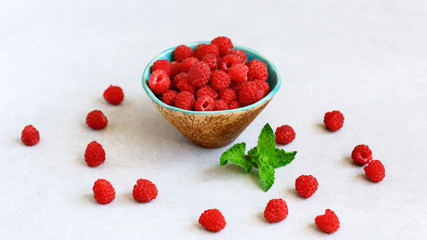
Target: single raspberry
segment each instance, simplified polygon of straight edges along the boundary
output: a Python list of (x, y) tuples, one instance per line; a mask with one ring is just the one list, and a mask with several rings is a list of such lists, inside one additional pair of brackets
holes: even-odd
[(93, 188), (94, 196), (95, 199), (98, 203), (103, 204), (107, 204), (111, 202), (115, 199), (115, 192), (114, 188), (111, 184), (111, 183), (104, 179), (98, 179), (94, 184)]
[(280, 144), (288, 144), (292, 142), (295, 138), (295, 132), (291, 126), (287, 125), (282, 125), (276, 129), (275, 136), (276, 142)]
[(337, 216), (332, 210), (328, 209), (326, 209), (324, 215), (320, 215), (315, 218), (315, 223), (319, 229), (326, 233), (332, 233), (338, 230), (340, 226), (340, 224), (339, 220)]
[(25, 126), (21, 134), (21, 140), (24, 144), (28, 146), (32, 146), (36, 144), (40, 141), (40, 137), (39, 132), (33, 125), (29, 125)]
[(181, 62), (190, 57), (194, 57), (195, 55), (195, 51), (191, 48), (187, 46), (183, 45), (179, 45), (181, 46), (176, 47), (173, 53), (173, 54), (175, 61), (180, 62)]
[(324, 123), (329, 130), (334, 132), (335, 131), (340, 130), (338, 129), (342, 128), (344, 121), (344, 117), (342, 113), (340, 111), (334, 110), (335, 111), (327, 112), (324, 116)]
[(175, 76), (180, 73), (181, 69), (181, 64), (175, 61), (171, 62), (171, 70), (170, 79), (174, 79)]
[(168, 105), (174, 106), (174, 104), (176, 97), (178, 94), (178, 92), (174, 90), (167, 90), (162, 96), (161, 101)]
[(263, 98), (264, 94), (263, 90), (258, 88), (257, 84), (252, 81), (244, 83), (239, 93), (239, 102), (241, 106), (246, 106), (254, 103), (258, 101)]
[(193, 66), (200, 61), (198, 59), (194, 57), (189, 57), (191, 58), (188, 58), (182, 62), (180, 64), (180, 68), (179, 72), (181, 73), (183, 72), (188, 73)]
[(134, 186), (133, 190), (132, 195), (135, 200), (139, 202), (149, 202), (156, 198), (158, 194), (158, 190), (155, 184), (150, 181), (146, 179), (138, 179), (136, 184)]
[(95, 110), (90, 112), (89, 112), (86, 118), (86, 124), (93, 129), (98, 130), (102, 129), (106, 127), (108, 123), (108, 120), (101, 110)]
[(196, 57), (200, 60), (202, 60), (205, 55), (212, 54), (216, 56), (218, 59), (219, 55), (219, 50), (217, 46), (213, 44), (200, 44), (196, 47), (195, 52), (196, 50)]
[(239, 63), (234, 65), (229, 68), (228, 73), (230, 76), (232, 81), (237, 82), (246, 82), (248, 79), (247, 75), (248, 71), (248, 67), (246, 65), (242, 64)]
[(227, 102), (221, 99), (219, 99), (215, 100), (214, 112), (215, 111), (217, 111), (228, 110), (229, 108), (228, 104), (226, 103)]
[(218, 59), (215, 55), (211, 54), (208, 54), (204, 56), (202, 60), (204, 62), (210, 67), (211, 71), (217, 70), (218, 68)]
[(300, 175), (295, 181), (295, 188), (299, 195), (304, 198), (308, 198), (310, 197), (317, 191), (318, 185), (317, 179), (311, 175)]
[(215, 100), (209, 96), (205, 95), (199, 98), (195, 101), (195, 110), (198, 111), (213, 111), (215, 106)]
[(217, 209), (208, 209), (203, 212), (199, 218), (199, 224), (203, 226), (206, 230), (213, 232), (217, 232), (221, 230), (226, 226), (226, 222), (224, 217), (221, 212)]
[(238, 97), (237, 92), (230, 88), (227, 88), (220, 91), (220, 98), (227, 102), (227, 104), (230, 104), (233, 100), (237, 100)]
[(258, 88), (263, 90), (264, 93), (264, 97), (265, 96), (269, 93), (270, 89), (268, 82), (256, 79), (256, 80), (253, 81), (257, 84)]
[(192, 67), (188, 73), (188, 79), (192, 85), (196, 86), (197, 87), (202, 87), (206, 85), (210, 79), (211, 73), (209, 66), (206, 63), (202, 62), (198, 62)]
[(233, 49), (233, 45), (231, 40), (227, 37), (223, 36), (219, 36), (212, 40), (211, 43), (217, 46), (219, 50), (219, 56), (222, 57), (226, 55)]
[(175, 86), (179, 89), (180, 93), (181, 92), (187, 91), (193, 94), (195, 93), (196, 89), (196, 87), (191, 84), (188, 80), (188, 74), (183, 72), (177, 75), (176, 76), (173, 81)]
[(236, 109), (241, 107), (241, 106), (238, 100), (233, 100), (229, 105), (229, 109)]
[(189, 92), (185, 91), (178, 93), (178, 94), (175, 99), (175, 106), (182, 109), (189, 110), (193, 110), (195, 102), (195, 99), (193, 94)]
[(246, 54), (243, 50), (235, 49), (234, 49), (229, 52), (229, 55), (235, 55), (239, 57), (240, 59), (240, 63), (245, 64), (247, 63), (248, 58)]
[(273, 199), (269, 201), (264, 211), (264, 216), (267, 221), (271, 223), (274, 223), (279, 222), (287, 218), (288, 212), (288, 208), (286, 202), (282, 199), (278, 198), (280, 199)]
[(211, 81), (212, 87), (216, 90), (221, 90), (225, 89), (229, 87), (231, 82), (231, 78), (228, 74), (223, 71), (219, 70), (215, 70), (214, 72), (213, 70), (211, 77)]
[(106, 155), (102, 145), (95, 141), (92, 141), (92, 142), (88, 144), (84, 155), (85, 160), (88, 166), (93, 167), (99, 166), (101, 164), (105, 161), (106, 157)]
[(223, 57), (222, 57), (220, 61), (219, 66), (220, 70), (227, 72), (229, 68), (236, 64), (237, 64), (241, 63), (241, 59), (239, 56), (235, 55), (227, 55)]
[(230, 88), (231, 88), (238, 94), (239, 94), (245, 82), (232, 82), (230, 86)]
[(203, 96), (208, 96), (215, 100), (218, 99), (219, 96), (217, 91), (214, 90), (212, 86), (208, 85), (206, 85), (200, 88), (196, 91), (196, 96), (197, 98), (201, 98)]
[(253, 80), (258, 79), (264, 81), (266, 81), (268, 78), (268, 70), (267, 66), (264, 62), (254, 59), (255, 60), (251, 60), (248, 64), (249, 71), (248, 72), (248, 80)]
[(149, 86), (153, 93), (158, 94), (162, 94), (168, 90), (171, 84), (171, 82), (169, 76), (162, 70), (157, 70), (153, 72), (152, 72), (149, 79)]
[(379, 182), (383, 180), (385, 176), (385, 169), (382, 163), (378, 160), (371, 160), (368, 165), (364, 167), (365, 174), (366, 174), (370, 181), (371, 180), (373, 182)]
[(157, 61), (153, 63), (151, 70), (153, 72), (157, 70), (163, 70), (169, 77), (171, 74), (171, 64), (168, 60), (164, 59), (165, 60), (157, 60)]
[(355, 164), (359, 165), (363, 165), (362, 166), (368, 163), (373, 159), (372, 155), (372, 151), (370, 149), (367, 145), (361, 144), (362, 145), (358, 145), (353, 149), (352, 154), (351, 156)]
[(104, 92), (103, 95), (104, 99), (108, 102), (112, 104), (116, 105), (120, 104), (123, 100), (124, 99), (124, 95), (123, 91), (121, 87), (117, 86), (110, 85)]

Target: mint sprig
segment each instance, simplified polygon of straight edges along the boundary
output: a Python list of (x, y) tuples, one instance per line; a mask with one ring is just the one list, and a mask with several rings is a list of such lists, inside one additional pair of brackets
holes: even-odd
[(259, 174), (264, 191), (268, 191), (273, 184), (275, 179), (274, 177), (275, 169), (281, 167), (285, 166), (290, 163), (294, 159), (297, 152), (285, 152), (284, 150), (275, 147), (274, 135), (273, 130), (269, 124), (267, 123), (263, 128), (258, 138), (257, 146), (253, 148), (245, 155), (246, 142), (239, 143), (234, 145), (223, 153), (220, 158), (220, 166), (225, 166), (229, 161), (244, 168), (247, 173), (251, 171), (253, 167), (258, 168)]

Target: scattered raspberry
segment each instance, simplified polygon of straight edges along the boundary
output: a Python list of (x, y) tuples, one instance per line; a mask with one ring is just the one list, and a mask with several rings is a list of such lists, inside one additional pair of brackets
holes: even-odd
[(232, 89), (231, 88), (227, 88), (225, 89), (220, 91), (220, 98), (227, 102), (227, 104), (229, 104), (234, 100), (236, 100), (238, 96), (236, 92)]
[(219, 56), (222, 57), (226, 55), (233, 49), (233, 45), (231, 40), (227, 37), (223, 36), (219, 36), (212, 40), (211, 43), (217, 46), (219, 50)]
[(167, 90), (162, 96), (161, 101), (168, 105), (174, 106), (175, 99), (178, 94), (178, 92), (174, 90)]
[(238, 100), (233, 100), (229, 105), (229, 109), (236, 109), (241, 107), (241, 106)]
[(357, 145), (352, 152), (352, 158), (355, 164), (359, 165), (363, 165), (362, 166), (368, 163), (373, 159), (372, 154), (372, 152), (368, 146), (366, 145), (360, 144), (362, 145)]
[(242, 88), (239, 93), (239, 102), (241, 106), (246, 106), (254, 103), (258, 101), (263, 98), (265, 92), (261, 89), (259, 89), (256, 83), (252, 81), (243, 84)]
[(195, 110), (198, 111), (213, 111), (215, 106), (215, 101), (212, 97), (205, 95), (199, 98), (195, 101)]
[(191, 58), (188, 58), (181, 63), (180, 62), (180, 67), (179, 72), (181, 73), (183, 72), (188, 73), (193, 66), (200, 61), (198, 59), (194, 57), (189, 57)]
[(108, 120), (101, 110), (95, 110), (90, 112), (89, 112), (86, 118), (86, 124), (93, 129), (98, 130), (102, 129), (106, 127), (108, 123)]
[(199, 218), (199, 224), (200, 224), (207, 230), (213, 232), (217, 232), (225, 228), (226, 223), (225, 219), (221, 212), (217, 209), (208, 209), (203, 212)]
[(231, 82), (231, 78), (228, 74), (223, 71), (219, 70), (215, 70), (214, 72), (213, 70), (211, 77), (211, 81), (212, 87), (216, 90), (221, 90), (225, 89), (229, 87)]
[(158, 60), (155, 62), (153, 64), (151, 71), (153, 72), (157, 70), (163, 70), (169, 77), (171, 74), (171, 64), (168, 60), (164, 59), (165, 60)]
[(320, 215), (315, 218), (315, 223), (318, 227), (321, 230), (326, 233), (332, 233), (338, 230), (340, 226), (340, 224), (339, 220), (337, 216), (332, 210), (328, 209), (327, 208), (324, 215)]
[(228, 73), (231, 78), (232, 81), (237, 82), (246, 82), (248, 79), (247, 75), (248, 73), (248, 66), (239, 63), (234, 65), (229, 68)]
[(336, 131), (342, 128), (344, 121), (344, 117), (342, 113), (339, 111), (335, 110), (331, 112), (327, 112), (324, 117), (324, 123), (329, 130), (332, 131)]
[(193, 94), (189, 92), (185, 91), (186, 92), (180, 92), (176, 97), (175, 102), (175, 106), (182, 109), (189, 110), (193, 110), (195, 102), (195, 99)]
[(317, 179), (311, 175), (300, 175), (295, 181), (295, 188), (299, 195), (304, 198), (308, 198), (310, 197), (317, 191), (318, 185)]
[(221, 59), (219, 65), (220, 70), (225, 71), (223, 72), (228, 72), (228, 69), (234, 65), (234, 64), (238, 64), (241, 63), (241, 58), (239, 56), (235, 55), (227, 55), (222, 58)]
[(263, 90), (263, 93), (265, 97), (269, 92), (270, 90), (268, 82), (256, 79), (256, 80), (253, 81), (257, 84), (258, 88)]
[(170, 79), (174, 79), (175, 76), (180, 73), (181, 69), (181, 64), (175, 61), (174, 60), (171, 64), (171, 70)]
[(184, 72), (177, 75), (176, 76), (173, 81), (175, 85), (179, 90), (181, 92), (187, 91), (193, 94), (195, 93), (196, 89), (196, 87), (191, 84), (188, 80), (188, 76), (186, 72), (185, 74)]
[(169, 77), (164, 71), (160, 70), (155, 70), (157, 71), (152, 72), (149, 79), (149, 86), (153, 93), (158, 94), (162, 94), (168, 90), (171, 84), (170, 78)]
[(248, 58), (246, 54), (243, 50), (236, 49), (232, 49), (234, 50), (230, 51), (229, 55), (235, 55), (239, 57), (240, 59), (240, 63), (244, 64), (248, 64), (247, 63)]
[(296, 135), (292, 127), (288, 125), (283, 125), (279, 127), (276, 130), (275, 134), (276, 142), (280, 144), (288, 144), (292, 142), (295, 138), (295, 134)]
[(191, 48), (187, 46), (183, 45), (179, 45), (174, 51), (173, 54), (175, 61), (180, 62), (184, 61), (186, 59), (191, 57), (195, 57), (195, 51)]
[(205, 55), (212, 54), (216, 56), (218, 59), (219, 55), (219, 50), (217, 46), (213, 44), (200, 44), (196, 47), (195, 52), (196, 50), (196, 57), (200, 60), (202, 60)]
[(132, 195), (135, 200), (139, 202), (149, 202), (156, 198), (158, 194), (158, 190), (155, 184), (148, 180), (144, 179), (138, 179), (136, 184), (134, 186), (133, 190)]
[(200, 88), (196, 91), (196, 96), (197, 98), (201, 98), (203, 96), (208, 96), (215, 100), (219, 97), (217, 92), (209, 85), (206, 85)]
[(371, 180), (373, 182), (379, 182), (383, 180), (385, 176), (385, 169), (382, 163), (378, 160), (371, 160), (368, 165), (364, 167), (365, 174), (366, 174), (370, 181)]
[(206, 63), (202, 62), (198, 62), (192, 67), (188, 73), (188, 79), (192, 85), (196, 86), (197, 87), (202, 87), (206, 85), (210, 79), (211, 73), (209, 66)]
[(287, 218), (288, 212), (288, 208), (286, 202), (282, 199), (273, 199), (268, 202), (268, 203), (265, 209), (264, 214), (265, 219), (269, 222), (274, 223), (279, 222)]
[(87, 165), (91, 167), (95, 167), (98, 166), (104, 162), (106, 158), (105, 155), (106, 155), (102, 145), (95, 141), (92, 141), (92, 142), (88, 144), (84, 155)]
[(248, 64), (249, 71), (248, 72), (248, 80), (253, 80), (258, 79), (264, 81), (266, 81), (268, 78), (268, 70), (267, 66), (264, 62), (254, 59), (255, 60), (251, 60)]
[(211, 71), (217, 70), (218, 68), (218, 59), (215, 55), (211, 54), (208, 54), (204, 56), (202, 60), (204, 62), (210, 67)]
[(40, 136), (38, 130), (32, 125), (29, 125), (25, 126), (21, 134), (21, 140), (24, 144), (28, 146), (32, 146), (36, 144), (40, 141)]
[(104, 92), (103, 95), (104, 99), (108, 102), (112, 104), (116, 105), (120, 104), (123, 100), (124, 98), (124, 94), (121, 87), (117, 86), (110, 85)]
[(226, 103), (227, 102), (221, 99), (217, 99), (216, 101), (215, 99), (215, 104), (214, 111), (217, 111), (228, 110), (229, 108), (228, 104)]
[(115, 199), (115, 192), (114, 188), (111, 184), (111, 183), (104, 179), (98, 179), (94, 184), (93, 188), (94, 196), (95, 199), (98, 203), (103, 204), (107, 204), (111, 202)]

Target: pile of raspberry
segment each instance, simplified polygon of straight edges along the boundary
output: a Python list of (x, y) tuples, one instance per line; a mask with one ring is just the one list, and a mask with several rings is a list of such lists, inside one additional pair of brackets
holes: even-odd
[(171, 62), (165, 59), (155, 61), (151, 69), (152, 72), (149, 79), (149, 86), (153, 93), (157, 95), (159, 99), (166, 104), (187, 110), (204, 111), (216, 111), (240, 108), (254, 103), (260, 100), (268, 94), (270, 90), (268, 82), (268, 70), (267, 66), (264, 62), (255, 59), (248, 62), (248, 57), (244, 51), (237, 49), (233, 49), (233, 43), (229, 38), (222, 36), (213, 39), (209, 44), (201, 43), (194, 49), (184, 45), (178, 46), (173, 53), (174, 61)]

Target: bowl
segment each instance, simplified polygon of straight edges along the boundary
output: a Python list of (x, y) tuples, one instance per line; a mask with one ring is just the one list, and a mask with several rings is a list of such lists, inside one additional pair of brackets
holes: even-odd
[[(234, 141), (250, 124), (270, 102), (281, 86), (281, 80), (278, 70), (272, 62), (256, 51), (249, 48), (233, 44), (235, 49), (243, 50), (248, 55), (248, 62), (253, 59), (257, 59), (263, 61), (267, 66), (269, 75), (267, 81), (271, 90), (264, 98), (253, 104), (236, 109), (217, 111), (189, 111), (165, 104), (152, 92), (148, 85), (152, 65), (155, 61), (166, 59), (173, 62), (173, 52), (176, 47), (165, 50), (152, 59), (145, 69), (142, 76), (142, 84), (145, 91), (159, 112), (181, 133), (193, 143), (202, 147), (209, 148), (217, 148), (225, 146)], [(194, 49), (198, 44), (210, 42), (204, 41), (190, 43), (185, 45)]]

